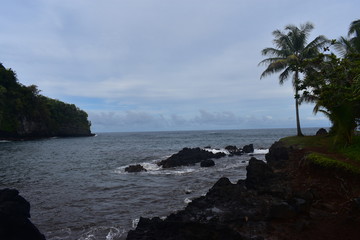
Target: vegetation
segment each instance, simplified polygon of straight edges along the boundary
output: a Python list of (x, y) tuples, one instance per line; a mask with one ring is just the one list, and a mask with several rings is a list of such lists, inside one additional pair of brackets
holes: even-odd
[(292, 77), (292, 83), (294, 88), (295, 94), (296, 122), (297, 124), (297, 136), (303, 136), (300, 125), (299, 112), (299, 100), (300, 96), (299, 94), (301, 83), (300, 75), (301, 71), (301, 67), (306, 59), (310, 59), (316, 57), (322, 47), (327, 43), (327, 39), (323, 36), (319, 36), (309, 43), (307, 42), (310, 32), (315, 27), (310, 23), (306, 23), (299, 28), (293, 25), (287, 25), (284, 32), (277, 30), (273, 31), (275, 48), (266, 48), (262, 50), (262, 54), (270, 57), (263, 60), (258, 64), (268, 64), (264, 72), (262, 73), (261, 78), (274, 73), (281, 72), (279, 76), (279, 83), (283, 84), (288, 78)]
[(61, 136), (67, 136), (90, 135), (90, 123), (87, 119), (87, 114), (72, 104), (68, 104), (40, 95), (37, 86), (33, 85), (29, 86), (25, 86), (19, 83), (15, 72), (11, 69), (6, 69), (0, 62), (0, 138), (17, 138), (38, 137)]
[(310, 163), (326, 168), (343, 170), (349, 172), (349, 173), (360, 174), (360, 169), (359, 167), (343, 161), (339, 161), (338, 159), (334, 158), (318, 153), (310, 153), (310, 154), (306, 156), (306, 159), (311, 162)]
[[(314, 113), (321, 112), (327, 116), (332, 124), (330, 133), (334, 137), (332, 142), (336, 145), (351, 145), (353, 141), (355, 131), (359, 125), (360, 121), (360, 20), (356, 20), (351, 23), (348, 32), (348, 37), (342, 37), (337, 40), (328, 41), (324, 36), (318, 36), (311, 42), (307, 44), (307, 39), (311, 30), (313, 29), (313, 25), (309, 23), (302, 25), (298, 28), (292, 24), (285, 27), (285, 33), (278, 30), (273, 32), (276, 48), (266, 48), (262, 50), (262, 54), (270, 57), (260, 62), (260, 64), (268, 64), (266, 70), (262, 73), (261, 78), (280, 71), (279, 79), (281, 84), (292, 75), (295, 97), (295, 101), (297, 125), (297, 135), (302, 137), (299, 118), (298, 105), (304, 102), (315, 102)], [(332, 52), (328, 53), (333, 45), (339, 53), (339, 57)]]
[(284, 138), (280, 140), (288, 146), (295, 146), (298, 148), (304, 149), (307, 153), (306, 159), (309, 163), (314, 164), (321, 167), (344, 171), (351, 172), (351, 173), (360, 174), (360, 136), (355, 136), (353, 144), (348, 146), (336, 145), (338, 146), (333, 145), (334, 136), (312, 136), (300, 137), (294, 136)]

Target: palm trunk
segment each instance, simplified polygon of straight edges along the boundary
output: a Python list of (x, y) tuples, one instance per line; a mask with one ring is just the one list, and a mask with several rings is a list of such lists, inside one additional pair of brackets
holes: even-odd
[(296, 113), (296, 120), (297, 132), (297, 136), (305, 136), (302, 133), (300, 125), (299, 112), (299, 108), (298, 97), (296, 93), (295, 99)]
[(295, 98), (296, 116), (296, 120), (297, 132), (297, 136), (305, 136), (302, 133), (300, 125), (299, 110), (299, 96), (298, 92), (299, 88), (299, 72), (297, 71), (295, 71), (295, 83), (294, 81), (295, 87)]

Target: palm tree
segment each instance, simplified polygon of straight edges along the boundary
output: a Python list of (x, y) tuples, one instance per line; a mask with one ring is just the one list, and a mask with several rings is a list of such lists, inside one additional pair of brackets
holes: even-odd
[(279, 76), (279, 83), (282, 85), (288, 78), (292, 77), (292, 83), (294, 88), (295, 96), (296, 121), (297, 129), (297, 136), (303, 136), (300, 125), (299, 112), (299, 94), (301, 81), (300, 76), (302, 63), (307, 59), (313, 58), (318, 55), (319, 51), (328, 41), (322, 34), (309, 43), (307, 41), (311, 31), (314, 27), (312, 23), (307, 23), (299, 27), (292, 25), (287, 25), (285, 28), (285, 32), (278, 30), (273, 31), (274, 41), (276, 48), (266, 48), (262, 50), (262, 55), (270, 57), (260, 62), (259, 65), (266, 63), (267, 67), (261, 75), (261, 78), (276, 73), (281, 72)]
[(360, 54), (360, 19), (353, 21), (350, 25), (348, 33), (348, 38), (344, 37), (340, 37), (335, 44), (335, 47), (338, 51), (342, 57), (348, 57), (352, 54)]

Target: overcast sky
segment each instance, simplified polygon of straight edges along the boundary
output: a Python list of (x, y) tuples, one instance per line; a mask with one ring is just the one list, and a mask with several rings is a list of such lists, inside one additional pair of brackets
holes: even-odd
[[(295, 109), (291, 81), (282, 86), (278, 85), (278, 76), (274, 75), (260, 80), (260, 76), (265, 67), (257, 65), (264, 57), (260, 54), (263, 48), (272, 46), (272, 30), (283, 29), (286, 24), (299, 25), (309, 21), (315, 25), (310, 40), (321, 34), (331, 39), (346, 36), (350, 22), (359, 19), (360, 2), (356, 0), (291, 0), (101, 0), (1, 0), (0, 19), (0, 61), (6, 67), (16, 71), (20, 82), (26, 85), (36, 84), (43, 95), (76, 105), (87, 112), (92, 123), (92, 132), (118, 131), (194, 130), (295, 127)], [(300, 110), (302, 127), (329, 126), (329, 122), (321, 115), (312, 115), (312, 105), (301, 105)]]

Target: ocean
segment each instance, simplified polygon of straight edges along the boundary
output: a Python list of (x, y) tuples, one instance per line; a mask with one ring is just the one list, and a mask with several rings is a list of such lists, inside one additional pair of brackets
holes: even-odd
[[(140, 217), (164, 217), (175, 211), (183, 209), (190, 200), (205, 194), (220, 177), (227, 177), (234, 183), (246, 177), (246, 166), (251, 156), (247, 155), (220, 158), (215, 161), (215, 167), (202, 168), (198, 165), (165, 169), (158, 167), (156, 163), (176, 153), (185, 147), (209, 147), (222, 150), (229, 145), (240, 147), (249, 144), (254, 144), (256, 158), (265, 160), (265, 153), (272, 143), (283, 137), (297, 134), (295, 129), (259, 129), (257, 130), (229, 130), (123, 133), (99, 133), (94, 137), (72, 138), (54, 138), (30, 141), (0, 142), (0, 188), (16, 188), (31, 204), (31, 220), (49, 240), (118, 240), (125, 239), (128, 231), (135, 227)], [(148, 172), (134, 173), (125, 173), (124, 168), (133, 164), (142, 164)], [(304, 128), (303, 133), (307, 135), (314, 135), (318, 128)]]

